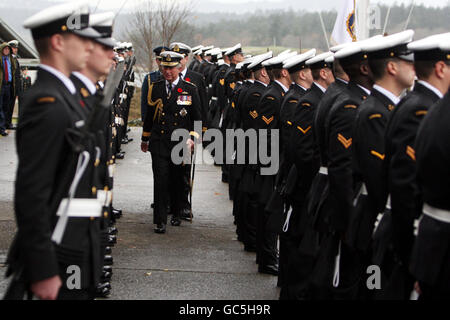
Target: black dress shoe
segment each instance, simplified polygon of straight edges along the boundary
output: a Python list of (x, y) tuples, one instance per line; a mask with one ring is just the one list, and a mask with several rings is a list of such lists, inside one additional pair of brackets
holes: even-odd
[(121, 141), (121, 144), (128, 144), (129, 140), (127, 138), (123, 138)]
[(109, 266), (113, 265), (113, 257), (110, 255), (105, 255), (104, 258), (104, 265)]
[(103, 266), (103, 272), (107, 272), (111, 274), (112, 276), (113, 272), (112, 266)]
[(122, 215), (122, 210), (120, 209), (112, 208), (113, 213), (117, 213), (121, 215)]
[(118, 233), (118, 229), (115, 227), (109, 227), (108, 230), (109, 235), (117, 235)]
[(258, 268), (258, 272), (260, 273), (267, 274), (271, 275), (278, 276), (278, 265), (260, 265)]
[(125, 153), (123, 152), (119, 152), (121, 153), (117, 153), (115, 156), (116, 159), (120, 159), (120, 160), (124, 159), (125, 155)]
[(113, 219), (117, 219), (116, 220), (121, 218), (122, 217), (122, 213), (121, 210), (114, 210), (112, 211)]
[(174, 226), (180, 226), (181, 224), (181, 220), (178, 218), (172, 218), (171, 221), (171, 225)]
[(2, 136), (8, 136), (9, 135), (6, 131), (2, 131), (0, 134)]
[(191, 217), (191, 210), (188, 208), (186, 208), (182, 210), (181, 215), (181, 219), (188, 221), (192, 221), (193, 215)]
[(111, 248), (112, 247), (117, 243), (117, 237), (113, 235), (109, 235), (111, 236), (108, 236), (108, 244)]
[(107, 298), (110, 296), (111, 292), (111, 286), (109, 282), (105, 282), (98, 285), (97, 284), (96, 293), (96, 297), (101, 298)]
[(133, 141), (135, 139), (131, 138), (127, 138), (127, 139), (129, 143)]
[(110, 281), (112, 277), (112, 273), (104, 271), (103, 270), (101, 277), (101, 281), (102, 283), (106, 282), (110, 282)]
[(131, 131), (131, 129), (129, 128), (127, 128), (127, 133)]
[(112, 253), (112, 248), (108, 246), (105, 248), (105, 255), (111, 255)]
[(165, 234), (166, 232), (166, 225), (164, 224), (158, 224), (154, 230), (155, 233), (160, 234)]
[(151, 206), (152, 210), (154, 207), (154, 203), (152, 203)]

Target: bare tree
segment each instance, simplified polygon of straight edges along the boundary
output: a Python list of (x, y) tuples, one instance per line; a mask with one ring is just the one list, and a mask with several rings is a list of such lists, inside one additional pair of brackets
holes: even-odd
[(168, 46), (175, 36), (181, 29), (188, 16), (191, 14), (194, 0), (184, 0), (186, 1), (173, 0), (169, 1), (143, 0), (136, 8), (135, 12), (131, 16), (126, 33), (127, 38), (134, 44), (139, 57), (145, 57), (145, 62), (140, 63), (149, 70), (153, 70), (154, 64), (154, 59), (153, 48), (158, 45), (163, 45)]

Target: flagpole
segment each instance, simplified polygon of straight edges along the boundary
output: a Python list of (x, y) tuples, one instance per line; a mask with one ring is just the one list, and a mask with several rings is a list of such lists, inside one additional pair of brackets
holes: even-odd
[(392, 6), (391, 4), (388, 8), (388, 9), (386, 17), (384, 26), (382, 34), (384, 35), (386, 32), (387, 26), (391, 11), (392, 7)]
[(404, 29), (405, 31), (408, 27), (409, 23), (412, 16), (413, 11), (415, 6), (415, 0), (412, 0), (412, 2), (410, 12), (407, 19)]
[(322, 15), (321, 11), (317, 12), (319, 13), (320, 23), (321, 21), (322, 28), (326, 42), (328, 49), (328, 50), (330, 49), (330, 45), (328, 37), (325, 26)]
[(356, 26), (357, 39), (358, 41), (367, 39), (369, 37), (368, 22), (368, 10), (370, 5), (370, 1), (368, 0), (359, 0), (354, 2), (355, 14), (357, 23)]

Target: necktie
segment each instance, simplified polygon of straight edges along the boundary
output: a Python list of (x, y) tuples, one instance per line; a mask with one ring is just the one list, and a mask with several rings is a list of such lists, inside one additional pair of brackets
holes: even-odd
[(171, 96), (172, 90), (172, 83), (168, 83), (167, 87), (168, 85), (168, 98), (172, 97)]
[(4, 66), (5, 72), (4, 70), (5, 76), (5, 78), (7, 83), (10, 82), (8, 68), (7, 59), (6, 55), (5, 57), (3, 57)]

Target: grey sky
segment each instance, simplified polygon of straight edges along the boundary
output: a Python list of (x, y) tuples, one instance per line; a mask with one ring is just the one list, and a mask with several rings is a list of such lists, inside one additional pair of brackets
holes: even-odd
[[(219, 11), (226, 12), (240, 12), (270, 9), (288, 9), (301, 10), (299, 9), (308, 10), (335, 9), (339, 7), (343, 0), (317, 0), (313, 1), (309, 0), (192, 0), (196, 3), (194, 11), (199, 12), (215, 12)], [(150, 0), (90, 0), (90, 5), (95, 8), (98, 5), (99, 10), (118, 10), (125, 2), (125, 8), (130, 8), (144, 1)], [(415, 4), (423, 4), (427, 6), (444, 6), (449, 5), (450, 0), (415, 0)], [(390, 4), (395, 2), (410, 5), (413, 0), (372, 0), (371, 3), (377, 3)], [(56, 2), (63, 2), (68, 0), (49, 0)], [(154, 1), (168, 1), (166, 0), (151, 0)], [(38, 4), (39, 0), (32, 1)], [(179, 0), (170, 0), (174, 2)], [(80, 1), (78, 0), (70, 0), (73, 1)]]

